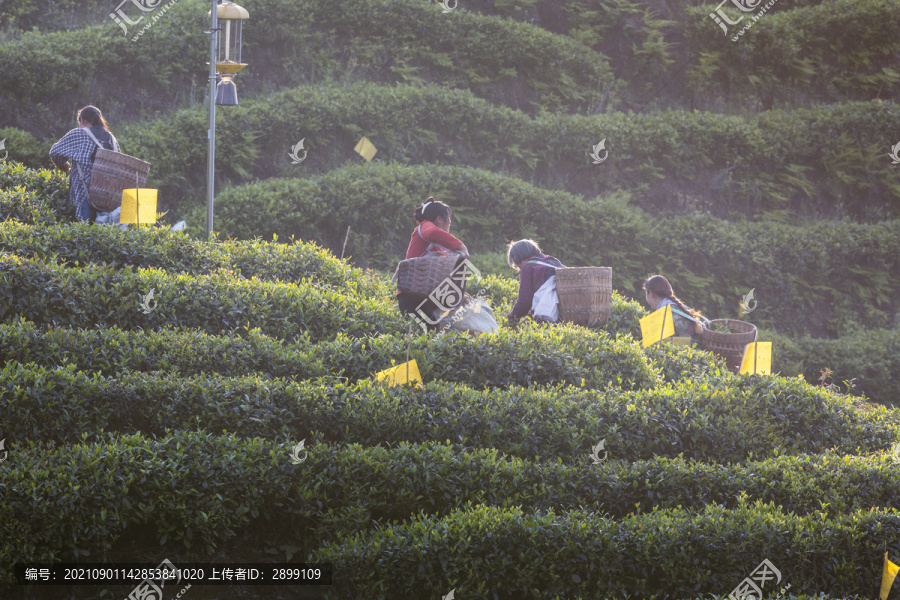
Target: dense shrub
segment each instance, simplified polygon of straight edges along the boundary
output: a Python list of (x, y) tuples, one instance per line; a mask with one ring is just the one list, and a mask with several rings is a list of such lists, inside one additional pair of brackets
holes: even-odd
[[(872, 152), (847, 154), (847, 144), (833, 145), (834, 138), (849, 129), (869, 147), (887, 150), (894, 142), (886, 133), (900, 112), (897, 103), (857, 102), (766, 116), (740, 117), (709, 113), (673, 111), (638, 115), (615, 113), (595, 116), (547, 115), (532, 119), (523, 113), (487, 103), (467, 92), (431, 87), (360, 85), (351, 86), (303, 86), (244, 103), (231, 112), (217, 133), (222, 143), (236, 149), (222, 173), (233, 181), (301, 174), (308, 177), (360, 159), (352, 148), (365, 133), (380, 150), (375, 162), (428, 163), (475, 166), (515, 177), (546, 188), (564, 189), (590, 197), (638, 187), (634, 200), (647, 209), (680, 212), (708, 210), (719, 216), (778, 214), (785, 210), (831, 217), (851, 216), (875, 220), (899, 215), (900, 177), (884, 156)], [(201, 110), (192, 108), (151, 123), (129, 126), (121, 133), (140, 147), (140, 156), (154, 157), (158, 185), (177, 198), (202, 191), (205, 155), (199, 152), (207, 127)], [(362, 213), (384, 195), (362, 195), (353, 181), (338, 181)], [(295, 186), (294, 199), (316, 194), (310, 182), (298, 184), (265, 181), (275, 195)], [(587, 154), (593, 145), (606, 138), (611, 158), (601, 165), (591, 165)], [(285, 151), (303, 137), (309, 154), (301, 167), (292, 165)], [(680, 152), (661, 153), (648, 163), (645, 152), (662, 137)], [(272, 213), (272, 204), (263, 197), (241, 214), (258, 220), (251, 210), (257, 206)], [(806, 146), (822, 137), (823, 152), (809, 153)], [(358, 98), (352, 109), (345, 104), (348, 96)]]
[[(68, 184), (61, 173), (43, 170), (37, 171), (26, 168), (19, 163), (9, 161), (0, 163), (0, 222), (12, 220), (30, 224), (49, 224), (75, 221), (75, 207), (68, 199)], [(11, 226), (7, 222), (2, 227)]]
[[(317, 179), (303, 180), (277, 179), (230, 189), (219, 196), (219, 222), (224, 232), (242, 237), (280, 235), (314, 239), (336, 252), (342, 247), (347, 225), (352, 226), (348, 250), (359, 264), (392, 268), (406, 247), (413, 224), (406, 216), (426, 193), (454, 207), (454, 230), (472, 251), (476, 267), (480, 253), (501, 251), (509, 240), (531, 237), (569, 266), (604, 265), (613, 267), (613, 286), (624, 294), (642, 298), (641, 284), (649, 273), (666, 274), (681, 297), (708, 315), (721, 318), (736, 317), (741, 297), (754, 288), (760, 307), (746, 318), (757, 324), (796, 334), (847, 335), (860, 323), (881, 328), (897, 313), (892, 298), (900, 293), (900, 261), (894, 248), (900, 247), (900, 219), (870, 225), (843, 221), (825, 221), (804, 225), (769, 222), (729, 222), (702, 214), (654, 218), (628, 203), (627, 195), (587, 201), (574, 195), (535, 188), (517, 180), (475, 169), (426, 166), (369, 165), (339, 169)], [(492, 198), (488, 209), (481, 199)]]
[[(460, 10), (449, 18), (436, 7), (416, 0), (311, 0), (300, 4), (285, 0), (265, 1), (248, 0), (243, 4), (253, 17), (244, 30), (244, 51), (254, 68), (241, 75), (242, 94), (248, 98), (277, 87), (315, 81), (354, 80), (361, 77), (396, 83), (435, 83), (468, 89), (492, 101), (535, 111), (540, 109), (588, 111), (600, 102), (604, 85), (611, 86), (614, 78), (606, 57), (566, 36), (556, 35), (533, 25)], [(0, 43), (0, 77), (5, 78), (4, 95), (57, 110), (78, 102), (89, 89), (107, 98), (114, 121), (203, 99), (197, 68), (206, 58), (202, 37), (188, 33), (208, 25), (206, 5), (198, 0), (181, 0), (163, 12), (148, 13), (140, 24), (129, 26), (127, 35), (109, 18), (99, 24), (72, 31), (23, 33), (17, 40)], [(47, 125), (38, 121), (28, 124), (42, 131)], [(152, 18), (158, 17), (149, 29), (140, 33)], [(140, 14), (132, 7), (125, 7), (125, 13)]]
[(900, 75), (890, 57), (900, 50), (900, 44), (892, 36), (900, 27), (895, 2), (891, 0), (833, 0), (826, 3), (776, 3), (782, 10), (767, 12), (735, 41), (732, 40), (759, 10), (743, 14), (729, 3), (725, 11), (733, 19), (744, 17), (738, 25), (729, 26), (727, 36), (709, 17), (711, 5), (689, 9), (684, 20), (684, 33), (690, 52), (698, 57), (689, 70), (688, 80), (696, 97), (721, 96), (732, 106), (739, 105), (768, 109), (795, 105), (813, 97), (816, 102), (835, 102), (849, 99), (894, 98), (900, 90)]
[(349, 293), (367, 297), (375, 295), (389, 296), (393, 289), (373, 274), (354, 269), (315, 244), (298, 242), (288, 244), (230, 240), (212, 243), (196, 240), (171, 232), (166, 228), (145, 227), (122, 230), (117, 227), (99, 227), (82, 224), (36, 227), (14, 222), (0, 223), (0, 251), (76, 267), (103, 264), (116, 268), (147, 268), (194, 275), (201, 275), (230, 270), (238, 277), (251, 278), (272, 282), (297, 282), (305, 279)]
[(764, 332), (765, 339), (773, 339), (773, 366), (784, 375), (802, 375), (811, 383), (818, 382), (826, 369), (831, 371), (831, 376), (822, 383), (835, 385), (843, 391), (855, 394), (860, 393), (882, 404), (896, 407), (900, 406), (898, 373), (900, 373), (900, 330), (896, 329), (864, 330), (836, 339), (817, 339), (809, 337), (790, 338), (769, 332)]
[(284, 507), (284, 498), (277, 497), (290, 485), (283, 468), (280, 485), (276, 477), (277, 466), (272, 444), (256, 440), (182, 432), (157, 441), (139, 435), (123, 436), (98, 445), (78, 444), (17, 449), (2, 472), (2, 486), (9, 501), (0, 504), (0, 529), (7, 536), (0, 548), (6, 583), (12, 577), (6, 566), (18, 561), (69, 560), (87, 557), (97, 563), (109, 558), (113, 543), (122, 535), (137, 537), (143, 547), (166, 544), (167, 538), (179, 543), (179, 547), (199, 551), (220, 548), (251, 522), (261, 526), (268, 519), (278, 519), (274, 511)]
[(894, 542), (900, 530), (895, 510), (858, 511), (828, 519), (817, 516), (797, 517), (774, 506), (756, 503), (730, 510), (711, 505), (697, 515), (681, 509), (662, 510), (614, 521), (594, 512), (578, 511), (525, 514), (520, 508), (504, 509), (476, 505), (444, 517), (426, 515), (328, 545), (314, 554), (313, 560), (333, 563), (335, 568), (352, 575), (337, 582), (329, 589), (329, 597), (342, 598), (363, 587), (375, 595), (421, 599), (432, 597), (435, 582), (441, 582), (440, 589), (454, 588), (481, 597), (511, 598), (598, 597), (641, 598), (715, 592), (726, 594), (767, 558), (781, 570), (792, 591), (814, 593), (824, 588), (837, 595), (871, 588), (874, 574), (881, 568), (884, 544)]
[(318, 434), (327, 442), (361, 443), (447, 441), (467, 447), (492, 448), (520, 458), (549, 457), (578, 462), (602, 438), (617, 459), (632, 460), (683, 454), (687, 458), (725, 462), (800, 452), (820, 452), (829, 447), (848, 452), (881, 451), (897, 438), (897, 417), (883, 409), (860, 412), (846, 400), (797, 381), (745, 377), (684, 383), (674, 387), (637, 392), (561, 387), (478, 391), (461, 384), (430, 382), (423, 389), (407, 386), (391, 388), (379, 382), (340, 383), (333, 379), (297, 382), (259, 377), (182, 376), (157, 373), (133, 373), (110, 379), (77, 371), (73, 365), (52, 369), (10, 362), (0, 374), (3, 384), (0, 406), (6, 427), (27, 439), (73, 441), (111, 430), (163, 435), (167, 428), (238, 432), (246, 436), (311, 438)]
[[(178, 432), (153, 440), (138, 434), (121, 436), (95, 444), (74, 444), (62, 447), (14, 443), (0, 480), (9, 501), (0, 506), (0, 552), (5, 564), (34, 560), (70, 560), (82, 556), (109, 561), (113, 540), (139, 535), (147, 547), (158, 543), (174, 552), (212, 553), (246, 532), (276, 548), (280, 536), (296, 538), (301, 557), (325, 542), (376, 529), (372, 525), (407, 520), (416, 506), (427, 514), (445, 515), (474, 503), (506, 508), (522, 507), (525, 512), (584, 509), (618, 518), (659, 508), (698, 510), (715, 503), (739, 509), (746, 498), (781, 504), (784, 511), (833, 519), (842, 513), (895, 504), (900, 496), (900, 481), (894, 470), (884, 468), (887, 458), (838, 457), (833, 455), (786, 457), (728, 467), (691, 462), (678, 458), (628, 463), (610, 460), (599, 466), (551, 463), (536, 463), (503, 456), (495, 450), (473, 450), (459, 454), (446, 444), (400, 445), (391, 449), (307, 444), (302, 465), (292, 465), (289, 454), (297, 439), (284, 444), (197, 432)], [(67, 505), (67, 515), (54, 510), (61, 504)]]
[[(7, 321), (18, 315), (38, 324), (84, 327), (116, 325), (125, 329), (173, 327), (195, 328), (210, 333), (258, 328), (265, 334), (288, 340), (309, 334), (313, 339), (330, 338), (340, 331), (350, 335), (365, 335), (404, 330), (404, 322), (390, 297), (363, 298), (338, 292), (304, 279), (293, 285), (235, 278), (228, 272), (198, 276), (176, 275), (156, 270), (117, 269), (107, 265), (93, 265), (83, 268), (69, 268), (6, 254), (0, 257), (0, 321)], [(143, 298), (149, 311), (140, 307)], [(152, 290), (155, 298), (148, 299)]]
[(607, 334), (574, 327), (554, 329), (522, 328), (518, 331), (505, 330), (490, 336), (459, 338), (456, 333), (437, 337), (418, 334), (408, 339), (403, 335), (356, 339), (341, 334), (334, 340), (311, 345), (307, 339), (290, 345), (254, 331), (215, 336), (201, 332), (164, 329), (156, 332), (125, 331), (117, 327), (82, 329), (38, 328), (20, 318), (0, 325), (0, 361), (37, 362), (46, 366), (74, 365), (81, 370), (113, 376), (132, 371), (164, 371), (186, 375), (208, 375), (212, 373), (228, 376), (255, 375), (300, 380), (331, 375), (357, 381), (405, 360), (407, 342), (425, 380), (437, 379), (480, 387), (504, 387), (568, 383), (595, 389), (604, 388), (611, 382), (626, 390), (655, 387), (661, 372), (653, 364), (659, 363), (670, 381), (713, 366), (710, 355), (677, 348), (654, 350), (649, 361), (629, 338), (611, 338)]
[[(14, 162), (21, 163), (27, 167), (36, 169), (45, 168), (50, 166), (49, 152), (50, 144), (40, 142), (30, 133), (14, 127), (2, 127), (0, 131), (0, 140), (4, 141), (6, 159), (0, 161), (0, 178), (5, 179), (7, 171), (10, 167), (15, 168)], [(0, 187), (7, 187), (6, 182), (0, 181)]]
[(54, 203), (62, 203), (68, 200), (68, 176), (59, 170), (37, 169), (26, 167), (22, 163), (11, 160), (0, 162), (0, 189), (10, 189), (22, 186), (26, 191), (35, 192), (47, 201)]

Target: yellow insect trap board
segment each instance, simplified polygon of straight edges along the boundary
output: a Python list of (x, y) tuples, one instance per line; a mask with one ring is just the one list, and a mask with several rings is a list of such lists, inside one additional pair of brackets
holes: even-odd
[(157, 194), (158, 190), (154, 189), (137, 188), (123, 189), (120, 223), (128, 223), (151, 224), (156, 223), (157, 207)]

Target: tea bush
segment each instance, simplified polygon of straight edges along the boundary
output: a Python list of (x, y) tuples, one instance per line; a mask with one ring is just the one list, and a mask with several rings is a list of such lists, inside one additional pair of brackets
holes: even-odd
[[(590, 198), (639, 187), (634, 201), (647, 210), (674, 212), (709, 211), (720, 217), (782, 215), (784, 210), (812, 216), (850, 217), (875, 221), (899, 215), (900, 177), (880, 152), (848, 153), (848, 143), (833, 144), (835, 138), (848, 130), (874, 149), (889, 148), (894, 142), (886, 133), (899, 116), (897, 103), (856, 102), (750, 117), (673, 110), (637, 115), (618, 113), (590, 116), (549, 114), (531, 118), (522, 112), (488, 103), (465, 91), (423, 86), (352, 85), (302, 86), (268, 95), (235, 107), (216, 134), (221, 143), (236, 149), (222, 173), (235, 183), (258, 177), (263, 179), (303, 173), (304, 179), (362, 159), (352, 149), (364, 133), (380, 149), (376, 162), (472, 166), (519, 178), (544, 188), (564, 189)], [(202, 195), (205, 154), (196, 152), (206, 135), (206, 123), (200, 108), (179, 111), (163, 119), (126, 126), (119, 135), (135, 145), (139, 156), (154, 157), (153, 182), (174, 199)], [(610, 139), (610, 162), (591, 166), (586, 155), (600, 139)], [(304, 138), (309, 152), (301, 168), (291, 164), (284, 150)], [(683, 152), (656, 154), (651, 164), (642, 157), (662, 137)], [(253, 208), (273, 209), (264, 196), (245, 211), (254, 220)], [(361, 195), (355, 202), (364, 211), (376, 197)], [(822, 151), (811, 154), (806, 148), (824, 137)], [(344, 196), (357, 193), (353, 180), (344, 182)], [(276, 193), (285, 183), (265, 183)], [(346, 104), (347, 97), (355, 97), (352, 111)], [(169, 207), (181, 210), (180, 199)]]
[(231, 270), (237, 278), (252, 278), (275, 283), (309, 280), (355, 295), (370, 297), (377, 295), (389, 296), (393, 289), (373, 274), (354, 269), (314, 243), (294, 242), (287, 244), (229, 240), (212, 243), (195, 240), (160, 227), (130, 228), (124, 231), (117, 227), (99, 227), (81, 223), (39, 227), (9, 221), (0, 223), (0, 251), (74, 267), (103, 264), (116, 268), (134, 267), (195, 275), (202, 275)]
[(50, 170), (46, 169), (30, 168), (19, 162), (10, 160), (0, 162), (0, 189), (6, 189), (22, 187), (27, 191), (36, 192), (49, 201), (56, 203), (68, 200), (68, 176), (59, 170), (54, 169)]
[[(685, 197), (703, 198), (697, 207), (732, 214), (784, 208), (788, 202), (798, 209), (834, 214), (835, 203), (830, 200), (831, 190), (846, 189), (848, 180), (839, 181), (829, 170), (833, 160), (823, 165), (821, 154), (797, 162), (790, 157), (773, 160), (771, 146), (781, 147), (785, 131), (793, 131), (788, 149), (800, 149), (816, 132), (807, 130), (815, 124), (832, 121), (831, 113), (841, 113), (842, 130), (855, 129), (865, 138), (891, 143), (883, 133), (897, 109), (893, 104), (858, 103), (787, 114), (788, 122), (757, 130), (746, 120), (706, 113), (686, 114), (671, 112), (633, 117), (614, 114), (594, 117), (548, 116), (532, 120), (520, 113), (485, 103), (462, 91), (402, 86), (393, 89), (371, 84), (350, 115), (341, 102), (362, 87), (324, 86), (287, 90), (235, 108), (216, 134), (234, 150), (222, 173), (237, 182), (255, 176), (265, 178), (297, 172), (278, 148), (291, 146), (308, 131), (328, 132), (308, 141), (311, 154), (303, 164), (304, 173), (319, 173), (359, 158), (352, 150), (362, 131), (358, 124), (367, 123), (365, 129), (380, 149), (379, 159), (417, 163), (470, 164), (527, 179), (545, 187), (563, 187), (592, 196), (634, 186), (633, 181), (653, 179), (666, 173), (666, 181), (639, 197), (646, 207), (680, 208)], [(125, 127), (118, 136), (136, 145), (131, 152), (153, 160), (152, 183), (174, 201), (166, 208), (177, 208), (185, 196), (200, 195), (205, 156), (196, 152), (205, 136), (206, 126), (201, 110), (185, 110), (156, 121)], [(675, 139), (691, 139), (697, 159), (662, 156), (651, 174), (645, 162), (633, 159), (658, 134)], [(618, 167), (613, 175), (595, 168), (572, 180), (584, 165), (583, 151), (605, 135), (620, 140), (616, 153)], [(866, 182), (865, 203), (843, 202), (849, 214), (860, 215), (872, 209), (876, 218), (894, 214), (896, 191)], [(865, 166), (880, 186), (894, 186), (897, 175), (880, 161)], [(812, 161), (817, 173), (804, 183), (789, 171)], [(734, 165), (740, 159), (784, 173), (774, 178), (757, 170)], [(532, 150), (540, 139), (539, 146), (557, 148), (552, 160)], [(716, 183), (722, 170), (732, 171), (728, 191)], [(460, 129), (473, 113), (479, 115), (479, 123)], [(243, 215), (255, 219), (252, 204)], [(668, 188), (677, 183), (679, 194)], [(413, 112), (409, 105), (424, 107)], [(265, 150), (258, 140), (266, 139)]]
[[(0, 258), (0, 290), (5, 300), (0, 306), (0, 321), (8, 321), (17, 315), (41, 325), (62, 325), (71, 327), (118, 326), (125, 329), (175, 327), (196, 328), (209, 333), (246, 330), (257, 327), (265, 334), (288, 340), (309, 334), (313, 339), (330, 338), (340, 331), (353, 336), (405, 330), (404, 321), (390, 298), (364, 298), (340, 293), (305, 279), (293, 285), (235, 278), (228, 272), (199, 276), (178, 275), (150, 269), (116, 269), (107, 265), (92, 265), (82, 268), (69, 268), (5, 254)], [(154, 290), (153, 306), (148, 296)], [(150, 310), (140, 308), (143, 301)]]
[[(900, 329), (867, 329), (836, 339), (819, 339), (808, 337), (790, 338), (765, 331), (765, 338), (773, 340), (773, 360), (779, 371), (787, 375), (802, 374), (809, 383), (817, 383), (825, 369), (832, 371), (829, 383), (848, 393), (860, 393), (880, 403), (895, 407), (900, 406), (900, 397), (897, 392), (900, 387)], [(845, 382), (852, 385), (850, 389)]]
[(311, 438), (320, 434), (323, 441), (357, 443), (449, 441), (467, 447), (493, 448), (519, 458), (547, 457), (578, 461), (602, 438), (617, 458), (632, 460), (683, 454), (687, 458), (724, 462), (833, 448), (846, 452), (881, 451), (897, 438), (898, 417), (884, 410), (858, 411), (847, 401), (796, 381), (739, 378), (683, 383), (671, 388), (629, 392), (614, 388), (595, 390), (558, 386), (479, 391), (465, 385), (434, 381), (419, 389), (407, 386), (394, 388), (367, 380), (345, 385), (330, 378), (297, 382), (260, 377), (183, 376), (158, 373), (130, 373), (111, 379), (78, 371), (72, 365), (51, 369), (10, 361), (0, 374), (4, 387), (0, 400), (6, 428), (32, 439), (73, 441), (114, 431), (163, 435), (167, 429), (186, 430), (201, 426), (210, 431), (233, 431), (248, 436)]
[(0, 165), (0, 222), (12, 220), (33, 224), (37, 223), (46, 224), (71, 222), (76, 220), (74, 204), (70, 203), (68, 197), (68, 184), (64, 174), (58, 171), (34, 170), (24, 167), (21, 163), (2, 161)]
[[(710, 355), (676, 349), (654, 350), (649, 361), (629, 338), (612, 338), (604, 333), (572, 327), (543, 331), (539, 328), (501, 331), (495, 335), (465, 338), (452, 334), (437, 337), (418, 334), (409, 340), (403, 335), (355, 339), (340, 333), (335, 340), (312, 344), (307, 337), (291, 345), (262, 334), (257, 330), (213, 336), (203, 332), (165, 329), (159, 331), (123, 330), (119, 327), (83, 329), (41, 328), (17, 318), (0, 325), (0, 361), (37, 362), (46, 366), (74, 365), (80, 370), (113, 376), (132, 371), (164, 371), (186, 375), (207, 375), (214, 373), (226, 376), (254, 375), (299, 380), (330, 376), (353, 380), (364, 379), (396, 362), (405, 362), (406, 344), (426, 380), (438, 379), (478, 387), (503, 387), (567, 383), (595, 389), (604, 388), (611, 382), (624, 389), (654, 388), (663, 373), (669, 381), (698, 370), (700, 365), (715, 369)], [(656, 362), (664, 365), (662, 371), (655, 368)]]
[(0, 132), (0, 140), (4, 141), (6, 159), (0, 161), (0, 188), (7, 186), (9, 182), (3, 181), (8, 177), (7, 173), (10, 168), (15, 169), (17, 164), (21, 164), (29, 168), (38, 169), (52, 167), (49, 157), (50, 143), (38, 141), (36, 137), (30, 133), (14, 127), (1, 127)]
[(684, 34), (691, 54), (701, 55), (688, 70), (688, 81), (697, 97), (720, 95), (727, 103), (767, 109), (795, 105), (813, 97), (818, 104), (847, 100), (896, 97), (900, 87), (900, 75), (888, 57), (900, 49), (900, 44), (890, 36), (900, 28), (895, 2), (888, 0), (834, 0), (825, 4), (801, 6), (791, 2), (792, 10), (781, 10), (774, 14), (767, 12), (735, 41), (732, 40), (759, 10), (742, 14), (730, 4), (726, 5), (732, 20), (743, 15), (741, 23), (729, 27), (727, 35), (709, 18), (710, 6), (687, 9)]
[[(280, 538), (296, 536), (303, 556), (325, 543), (357, 533), (376, 534), (372, 523), (397, 523), (410, 519), (414, 505), (431, 515), (444, 516), (473, 504), (523, 510), (523, 514), (580, 509), (619, 518), (681, 507), (695, 512), (716, 504), (739, 510), (747, 500), (782, 503), (781, 511), (831, 520), (875, 505), (892, 506), (900, 493), (900, 482), (894, 470), (883, 468), (887, 458), (842, 457), (831, 455), (786, 457), (732, 466), (710, 465), (676, 458), (628, 463), (611, 460), (597, 466), (530, 462), (504, 456), (495, 450), (475, 450), (459, 453), (444, 444), (400, 445), (390, 448), (311, 444), (302, 452), (303, 463), (295, 466), (290, 460), (293, 441), (286, 444), (198, 432), (173, 432), (157, 440), (137, 434), (117, 436), (94, 444), (78, 443), (65, 446), (14, 444), (0, 480), (11, 501), (0, 506), (0, 554), (7, 564), (46, 557), (66, 561), (83, 555), (101, 561), (115, 541), (138, 536), (194, 553), (217, 552), (237, 536), (253, 531), (254, 538), (274, 547)], [(65, 503), (68, 515), (54, 509)], [(833, 501), (822, 507), (823, 496)]]
[[(593, 109), (602, 96), (602, 85), (612, 85), (613, 75), (607, 57), (568, 37), (532, 25), (461, 10), (448, 19), (435, 7), (411, 0), (361, 2), (357, 0), (311, 0), (300, 5), (284, 0), (262, 2), (248, 0), (243, 4), (253, 18), (243, 32), (245, 54), (252, 57), (253, 70), (242, 74), (242, 94), (249, 98), (278, 86), (363, 78), (395, 83), (435, 83), (468, 89), (492, 101), (535, 111), (542, 109), (587, 111)], [(89, 90), (110, 99), (113, 121), (171, 110), (173, 104), (202, 103), (202, 84), (194, 73), (206, 58), (203, 38), (185, 33), (208, 26), (207, 7), (198, 0), (181, 0), (161, 13), (148, 13), (140, 24), (129, 26), (126, 33), (110, 19), (74, 31), (28, 32), (0, 45), (0, 77), (5, 78), (4, 96), (43, 106), (45, 111), (72, 106)], [(132, 103), (117, 99), (124, 87)], [(140, 12), (126, 6), (123, 12), (133, 17)], [(161, 17), (144, 30), (152, 17)], [(42, 129), (47, 126), (36, 121), (33, 125)]]
[(811, 593), (824, 588), (840, 594), (870, 588), (873, 575), (881, 567), (884, 543), (900, 534), (895, 510), (889, 509), (856, 512), (827, 519), (816, 516), (798, 517), (770, 504), (746, 504), (735, 510), (710, 505), (697, 514), (680, 509), (668, 509), (615, 521), (588, 510), (526, 514), (521, 509), (474, 506), (443, 516), (421, 514), (409, 522), (392, 524), (371, 535), (360, 534), (326, 546), (312, 555), (314, 560), (333, 563), (335, 568), (353, 575), (335, 583), (328, 591), (335, 598), (365, 586), (371, 593), (412, 598), (429, 598), (423, 591), (436, 581), (481, 597), (569, 597), (585, 594), (633, 598), (729, 590), (752, 572), (764, 556), (788, 574), (797, 591)]
[[(351, 225), (349, 252), (359, 264), (392, 268), (407, 246), (409, 233), (414, 225), (403, 218), (428, 193), (454, 207), (454, 230), (470, 249), (477, 267), (479, 254), (503, 249), (508, 241), (530, 236), (567, 265), (611, 265), (615, 289), (642, 299), (641, 284), (652, 272), (666, 274), (681, 297), (709, 316), (736, 317), (740, 298), (754, 288), (760, 307), (746, 318), (757, 324), (792, 334), (844, 335), (863, 325), (882, 328), (897, 312), (891, 299), (900, 293), (900, 262), (894, 249), (900, 245), (900, 219), (870, 225), (837, 220), (800, 225), (771, 222), (728, 222), (705, 214), (655, 217), (630, 204), (624, 194), (588, 202), (566, 192), (541, 190), (514, 179), (475, 169), (427, 166), (370, 165), (340, 169), (314, 180), (273, 180), (229, 189), (219, 197), (219, 222), (224, 231), (242, 237), (276, 234), (316, 240), (336, 252), (342, 247), (347, 225)], [(336, 209), (343, 219), (335, 221), (325, 206)], [(480, 198), (495, 199), (486, 210)], [(358, 198), (370, 199), (360, 206)]]

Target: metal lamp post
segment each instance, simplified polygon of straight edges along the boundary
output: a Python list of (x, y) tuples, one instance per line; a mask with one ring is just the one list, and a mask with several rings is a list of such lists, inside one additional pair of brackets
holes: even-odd
[[(208, 164), (207, 233), (208, 241), (212, 241), (213, 223), (215, 150), (215, 127), (216, 105), (236, 106), (238, 102), (233, 78), (235, 74), (247, 65), (241, 62), (242, 22), (250, 17), (245, 9), (234, 3), (220, 0), (211, 0), (210, 51), (209, 95)], [(220, 31), (224, 32), (224, 43), (219, 35)], [(220, 20), (224, 23), (224, 27), (219, 26)]]

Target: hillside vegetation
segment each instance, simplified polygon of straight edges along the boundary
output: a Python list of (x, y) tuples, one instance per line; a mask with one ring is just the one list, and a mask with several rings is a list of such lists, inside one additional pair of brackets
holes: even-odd
[[(900, 320), (900, 168), (889, 155), (897, 141), (899, 0), (801, 0), (776, 2), (758, 21), (729, 2), (727, 33), (711, 18), (715, 4), (658, 0), (461, 0), (452, 12), (422, 0), (248, 0), (238, 105), (217, 112), (215, 237), (206, 236), (208, 1), (181, 0), (123, 33), (105, 2), (5, 0), (0, 17), (0, 103), (0, 137), (7, 153), (0, 171), (0, 597), (57, 600), (129, 597), (134, 585), (30, 587), (14, 584), (13, 564), (24, 562), (324, 562), (333, 565), (333, 581), (309, 594), (320, 598), (494, 598), (498, 600), (724, 599), (766, 559), (780, 571), (764, 594), (789, 600), (872, 598), (878, 594), (885, 552), (899, 564)], [(452, 206), (452, 232), (465, 242), (483, 276), (469, 286), (494, 308), (500, 331), (487, 335), (425, 333), (399, 312), (390, 276), (409, 244), (414, 208), (430, 195)], [(90, 102), (102, 108), (124, 151), (152, 162), (148, 186), (159, 189), (161, 223), (124, 229), (77, 222), (65, 174), (48, 169), (48, 149), (74, 125), (74, 110)], [(614, 286), (608, 323), (594, 327), (507, 321), (519, 286), (503, 255), (508, 241), (531, 237), (568, 266), (611, 266)], [(665, 343), (643, 348), (639, 320), (650, 313), (640, 286), (654, 272), (668, 276), (679, 297), (711, 318), (739, 318), (759, 326), (759, 340), (773, 342), (773, 375), (733, 375), (711, 352)], [(191, 587), (183, 596), (200, 600), (293, 599), (312, 588), (237, 585)], [(414, 358), (424, 382), (391, 387), (375, 374)], [(379, 149), (370, 163), (352, 150), (363, 135)], [(307, 157), (295, 165), (287, 154), (302, 138)], [(738, 310), (752, 290), (752, 311)], [(603, 140), (604, 161), (590, 157)]]

